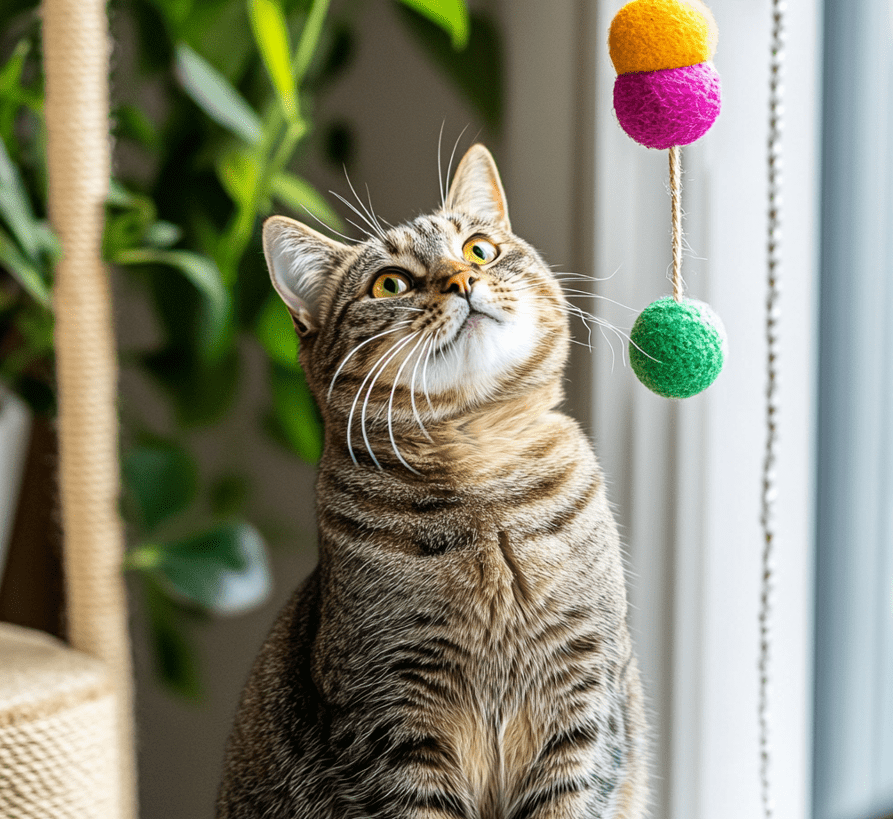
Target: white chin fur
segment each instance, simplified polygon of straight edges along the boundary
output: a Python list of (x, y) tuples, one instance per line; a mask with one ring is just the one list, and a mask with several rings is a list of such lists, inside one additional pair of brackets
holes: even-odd
[[(532, 354), (537, 340), (537, 331), (530, 315), (522, 308), (521, 312), (504, 321), (478, 315), (474, 326), (464, 326), (455, 340), (442, 350), (430, 355), (425, 381), (430, 396), (457, 390), (462, 391), (470, 401), (485, 400), (496, 393), (500, 380)], [(410, 384), (404, 372), (400, 382)], [(417, 377), (416, 387), (422, 387)]]

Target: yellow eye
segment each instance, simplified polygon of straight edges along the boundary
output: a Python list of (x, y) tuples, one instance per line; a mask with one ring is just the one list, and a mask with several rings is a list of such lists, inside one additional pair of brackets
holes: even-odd
[(478, 237), (470, 240), (463, 246), (463, 254), (466, 261), (480, 265), (487, 264), (492, 261), (498, 256), (499, 252), (498, 248), (492, 243), (486, 239)]
[(401, 295), (411, 289), (411, 282), (408, 276), (395, 271), (389, 271), (379, 275), (374, 282), (371, 293), (374, 298), (388, 298)]

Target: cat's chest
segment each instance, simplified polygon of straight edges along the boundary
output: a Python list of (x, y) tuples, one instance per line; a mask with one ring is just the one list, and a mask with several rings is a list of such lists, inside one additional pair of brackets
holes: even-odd
[[(517, 687), (517, 677), (549, 670), (550, 658), (581, 633), (603, 635), (607, 643), (622, 625), (626, 606), (621, 559), (612, 521), (603, 519), (607, 509), (602, 495), (583, 488), (567, 502), (580, 508), (564, 531), (556, 532), (552, 517), (522, 509), (521, 513), (507, 505), (458, 494), (432, 495), (407, 500), (400, 511), (379, 512), (374, 522), (356, 522), (366, 513), (353, 507), (351, 521), (342, 522), (344, 545), (330, 544), (325, 566), (323, 624), (334, 656), (341, 655), (361, 679), (387, 674), (387, 665), (375, 658), (398, 657), (419, 650), (438, 656), (456, 649), (448, 664), (458, 678), (470, 683), (478, 695), (486, 689), (497, 703)], [(327, 518), (331, 522), (349, 511), (347, 505)], [(374, 659), (375, 669), (356, 658)]]
[(346, 503), (328, 517), (350, 516), (354, 524), (343, 524), (341, 545), (331, 542), (325, 561), (325, 593), (318, 656), (321, 663), (319, 681), (331, 703), (348, 714), (358, 708), (384, 712), (391, 708), (418, 731), (435, 731), (456, 759), (480, 804), (518, 784), (510, 777), (528, 767), (567, 715), (606, 715), (616, 701), (620, 670), (629, 653), (622, 566), (615, 532), (598, 482), (567, 481), (562, 499), (544, 495), (519, 505), (456, 493), (405, 499), (401, 507), (372, 514)]

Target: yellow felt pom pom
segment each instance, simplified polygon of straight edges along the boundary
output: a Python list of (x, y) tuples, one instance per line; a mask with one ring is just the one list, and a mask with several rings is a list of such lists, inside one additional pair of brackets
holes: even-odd
[(718, 36), (716, 24), (712, 14), (701, 0), (634, 0), (621, 8), (612, 20), (609, 33), (609, 49), (611, 59), (618, 74), (645, 72), (686, 67), (710, 60), (714, 53)]

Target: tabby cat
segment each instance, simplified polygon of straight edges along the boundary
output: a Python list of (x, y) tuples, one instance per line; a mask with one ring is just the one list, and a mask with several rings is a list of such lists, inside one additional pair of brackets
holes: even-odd
[(439, 211), (387, 229), (368, 212), (369, 240), (344, 246), (284, 216), (270, 218), (264, 226), (264, 246), (273, 284), (291, 312), (300, 341), (300, 361), (325, 420), (325, 444), (318, 477), (319, 565), (281, 612), (255, 664), (243, 694), (228, 748), (217, 810), (218, 819), (557, 819), (641, 817), (646, 803), (645, 727), (639, 678), (626, 622), (627, 608), (621, 553), (599, 465), (577, 423), (558, 411), (570, 336), (562, 288), (534, 249), (512, 233), (499, 174), (487, 149), (476, 144), (465, 155)]

